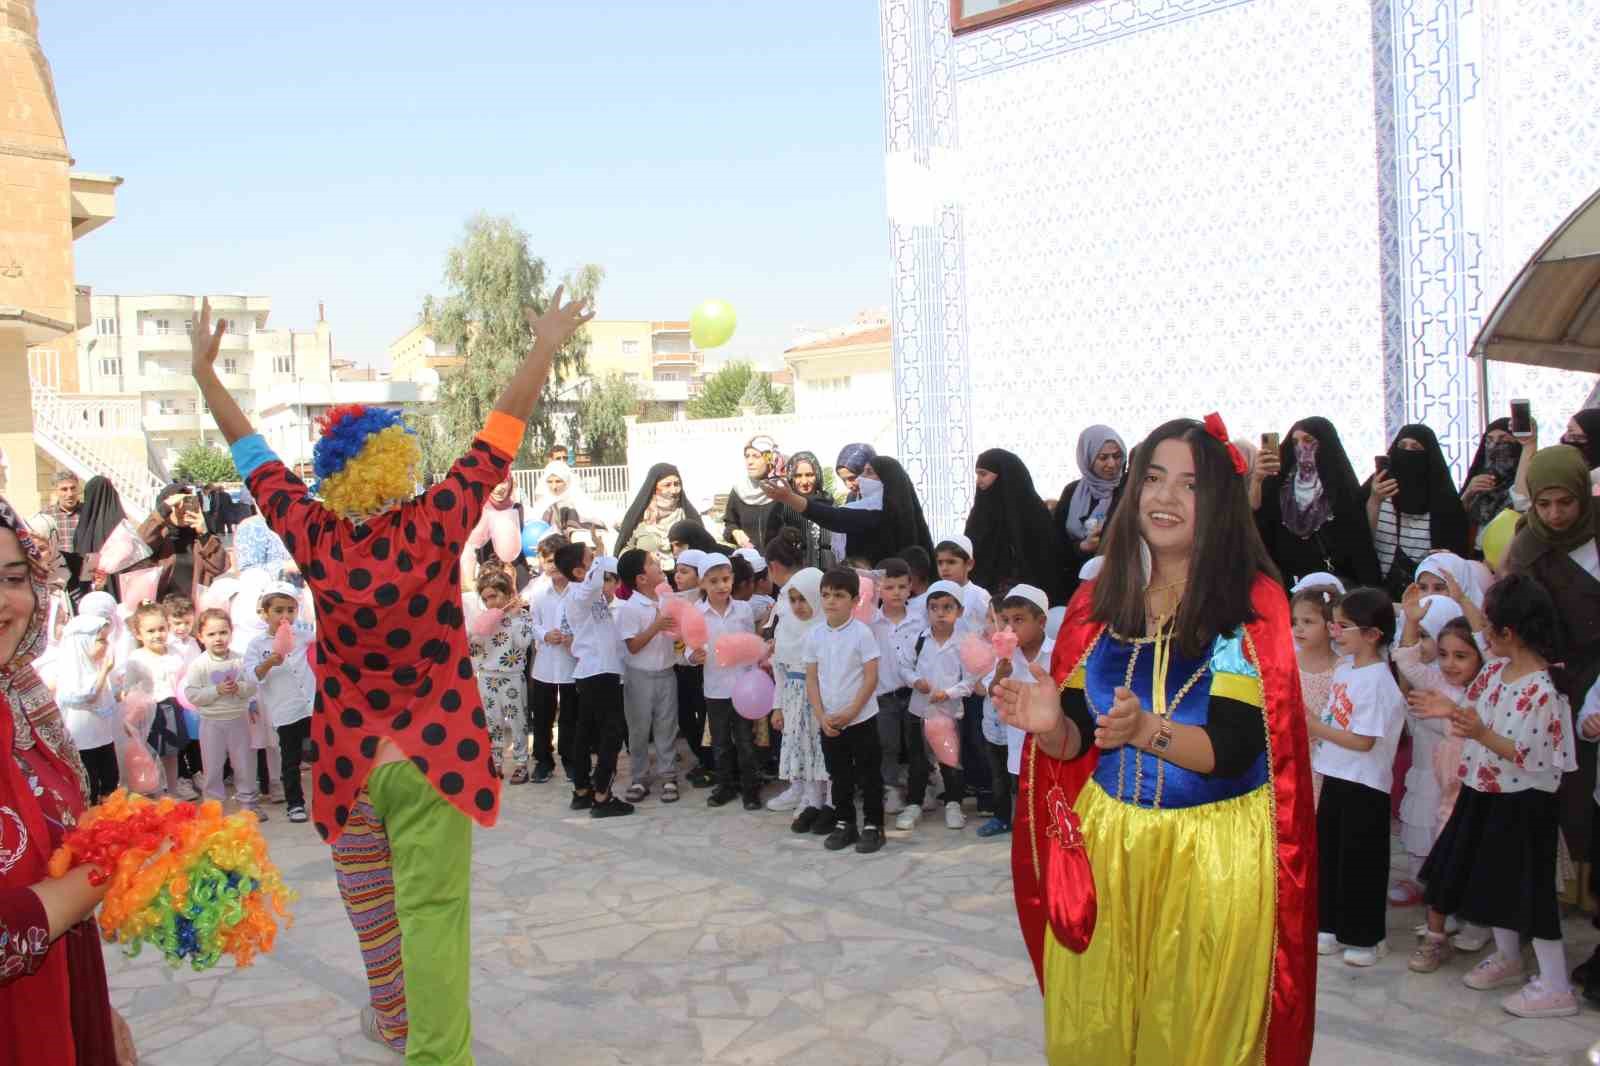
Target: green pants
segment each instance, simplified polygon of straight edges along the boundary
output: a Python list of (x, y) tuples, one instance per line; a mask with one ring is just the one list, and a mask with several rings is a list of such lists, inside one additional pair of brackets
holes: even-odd
[(401, 937), (401, 956), (409, 1031), (406, 1042), (406, 1062), (428, 1066), (472, 1066), (470, 995), (470, 895), (472, 822), (443, 799), (412, 762), (382, 764), (370, 775), (366, 787), (369, 800), (387, 835), (392, 859), (395, 906)]

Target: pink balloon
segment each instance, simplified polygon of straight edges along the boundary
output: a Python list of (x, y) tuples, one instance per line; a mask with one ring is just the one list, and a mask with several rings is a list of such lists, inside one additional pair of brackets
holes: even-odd
[(690, 605), (684, 604), (685, 609), (678, 612), (677, 619), (681, 638), (686, 647), (698, 650), (705, 648), (709, 638), (708, 628), (704, 615)]
[(970, 674), (981, 676), (993, 669), (997, 660), (996, 650), (991, 642), (976, 634), (970, 634), (962, 640), (959, 649), (959, 656), (965, 670)]
[(499, 608), (488, 608), (475, 615), (468, 625), (469, 633), (474, 636), (488, 636), (500, 625), (504, 617), (504, 611)]
[(522, 541), (521, 530), (517, 523), (517, 512), (513, 509), (491, 512), (490, 528), (495, 554), (502, 562), (511, 563), (522, 557)]
[(466, 547), (471, 553), (490, 542), (490, 513), (485, 511), (467, 538)]
[(752, 633), (728, 633), (718, 637), (714, 645), (715, 664), (720, 667), (732, 667), (753, 665), (761, 661), (766, 651), (765, 642), (758, 636)]
[(960, 740), (956, 719), (937, 714), (923, 720), (924, 734), (938, 762), (943, 766), (956, 767), (960, 762)]
[(119, 578), (121, 594), (121, 605), (130, 611), (136, 609), (141, 603), (156, 600), (160, 577), (160, 569), (155, 566), (123, 574)]
[(773, 681), (763, 670), (752, 668), (743, 671), (735, 681), (732, 699), (735, 710), (741, 717), (753, 721), (764, 717), (772, 711), (772, 704), (775, 686)]
[(859, 579), (860, 584), (858, 599), (853, 611), (854, 618), (870, 625), (876, 615), (877, 603), (876, 585), (873, 579), (862, 575)]
[(294, 634), (290, 623), (285, 619), (279, 625), (273, 636), (272, 650), (276, 655), (286, 658), (292, 653), (294, 645)]

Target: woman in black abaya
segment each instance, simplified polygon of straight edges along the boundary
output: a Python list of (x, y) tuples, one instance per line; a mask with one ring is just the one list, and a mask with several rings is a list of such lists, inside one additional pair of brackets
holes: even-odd
[(1017, 454), (1001, 449), (991, 449), (981, 453), (976, 462), (976, 495), (963, 532), (973, 542), (974, 568), (970, 579), (1000, 600), (1016, 584), (1031, 584), (1045, 591), (1052, 605), (1062, 602), (1062, 568), (1051, 514), (1036, 490), (1029, 470)]
[(1378, 584), (1379, 575), (1371, 528), (1365, 516), (1360, 485), (1334, 425), (1326, 419), (1316, 415), (1296, 422), (1282, 441), (1278, 455), (1261, 454), (1252, 476), (1261, 480), (1260, 506), (1256, 513), (1257, 527), (1285, 583), (1291, 586), (1302, 577), (1318, 572), (1334, 573), (1349, 587)]
[(1417, 564), (1433, 550), (1446, 550), (1466, 558), (1469, 551), (1468, 518), (1434, 431), (1418, 423), (1402, 427), (1389, 450), (1387, 468), (1376, 474), (1363, 487), (1364, 500), (1383, 585), (1397, 603), (1413, 579)]

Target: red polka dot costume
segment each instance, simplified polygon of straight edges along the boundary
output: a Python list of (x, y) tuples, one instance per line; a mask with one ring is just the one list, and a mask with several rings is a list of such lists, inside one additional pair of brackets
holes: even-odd
[(467, 647), (458, 563), (468, 534), (478, 522), (487, 493), (506, 478), (524, 427), (520, 420), (497, 415), (442, 481), (416, 498), (358, 525), (338, 516), (316, 500), (275, 455), (252, 468), (246, 482), (269, 527), (281, 538), (313, 592), (318, 632), (314, 663), (318, 688), (311, 732), (316, 748), (312, 764), (312, 819), (319, 834), (331, 843), (342, 833), (384, 738), (391, 739), (447, 801), (485, 828), (497, 818), (500, 782), (494, 773), (486, 720)]

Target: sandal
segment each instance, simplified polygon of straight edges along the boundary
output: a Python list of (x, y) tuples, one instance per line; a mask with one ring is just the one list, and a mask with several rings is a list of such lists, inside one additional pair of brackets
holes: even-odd
[(517, 785), (529, 782), (529, 772), (526, 766), (518, 766), (513, 772), (509, 780), (509, 784)]
[(649, 793), (648, 787), (642, 784), (636, 783), (629, 786), (625, 794), (625, 801), (632, 803), (637, 803), (646, 797)]
[(679, 798), (678, 787), (676, 781), (667, 781), (662, 786), (661, 803), (671, 803), (676, 802)]

